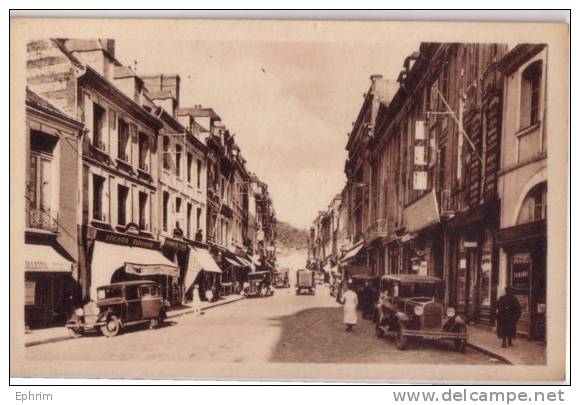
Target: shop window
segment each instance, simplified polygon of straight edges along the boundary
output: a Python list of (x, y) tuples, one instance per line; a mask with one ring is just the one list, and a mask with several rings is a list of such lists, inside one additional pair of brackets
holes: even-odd
[(534, 125), (539, 122), (539, 110), (541, 86), (542, 68), (542, 61), (537, 61), (529, 66), (523, 71), (521, 79), (520, 108), (520, 129), (524, 129)]
[(100, 221), (106, 221), (104, 209), (104, 196), (105, 178), (97, 175), (93, 175), (93, 185), (92, 189), (93, 201), (93, 219)]
[(127, 151), (127, 147), (129, 143), (129, 126), (124, 120), (119, 120), (118, 125), (118, 159), (128, 162), (129, 160)]
[(518, 225), (542, 220), (546, 219), (547, 207), (547, 183), (545, 182), (533, 187), (528, 193), (521, 206), (517, 222)]
[(127, 225), (127, 202), (128, 198), (129, 190), (128, 188), (122, 185), (118, 185), (117, 195), (118, 197), (118, 225)]
[(93, 145), (102, 151), (106, 150), (104, 135), (104, 130), (106, 123), (106, 110), (98, 104), (93, 103)]

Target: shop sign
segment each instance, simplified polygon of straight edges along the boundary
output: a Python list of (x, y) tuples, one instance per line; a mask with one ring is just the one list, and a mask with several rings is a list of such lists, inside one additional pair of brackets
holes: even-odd
[(432, 190), (410, 205), (405, 208), (404, 213), (406, 227), (409, 232), (412, 232), (420, 230), (428, 226), (438, 223), (440, 219), (438, 204), (436, 199), (435, 190)]
[(531, 265), (531, 258), (530, 254), (526, 252), (527, 253), (520, 253), (512, 255), (512, 287), (517, 290), (524, 291), (529, 288), (529, 276)]
[(159, 242), (145, 239), (141, 238), (137, 238), (127, 235), (108, 232), (99, 230), (96, 235), (94, 239), (108, 243), (132, 247), (138, 247), (148, 249), (159, 249)]
[(464, 244), (464, 248), (476, 248), (478, 247), (478, 243), (477, 242), (465, 241)]
[(178, 277), (178, 268), (176, 267), (164, 265), (142, 265), (138, 264), (126, 263), (125, 268), (126, 273), (131, 274), (142, 276), (163, 275), (173, 277)]
[(170, 238), (166, 238), (164, 242), (163, 247), (181, 251), (188, 251), (188, 245), (184, 242), (175, 240)]
[(428, 273), (428, 262), (426, 261), (421, 261), (419, 269), (419, 275), (425, 275), (425, 277)]

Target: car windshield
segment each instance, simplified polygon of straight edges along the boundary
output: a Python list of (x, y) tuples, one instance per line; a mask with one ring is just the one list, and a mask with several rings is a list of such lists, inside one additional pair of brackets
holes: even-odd
[(413, 283), (411, 284), (401, 284), (399, 287), (399, 297), (436, 297), (438, 290), (438, 285), (434, 283)]
[(121, 288), (106, 288), (102, 289), (98, 289), (98, 298), (99, 300), (113, 298), (118, 298), (123, 297), (123, 289)]

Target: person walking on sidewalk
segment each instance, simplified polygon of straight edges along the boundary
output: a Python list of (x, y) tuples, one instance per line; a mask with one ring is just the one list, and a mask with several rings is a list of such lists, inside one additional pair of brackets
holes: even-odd
[(356, 308), (358, 304), (358, 300), (357, 295), (352, 289), (352, 284), (348, 284), (347, 290), (342, 296), (342, 303), (344, 306), (344, 312), (343, 321), (346, 326), (346, 332), (350, 332), (353, 330), (353, 326), (357, 324), (357, 317)]
[(194, 314), (198, 315), (202, 315), (204, 312), (202, 311), (201, 300), (199, 292), (199, 287), (196, 283), (196, 285), (194, 285), (193, 294), (192, 306)]
[(506, 348), (506, 338), (507, 340), (507, 345), (513, 346), (512, 339), (516, 337), (516, 326), (521, 314), (521, 307), (516, 297), (515, 296), (511, 287), (505, 287), (505, 294), (500, 297), (497, 302), (496, 316), (497, 326), (497, 335), (502, 341), (501, 347)]

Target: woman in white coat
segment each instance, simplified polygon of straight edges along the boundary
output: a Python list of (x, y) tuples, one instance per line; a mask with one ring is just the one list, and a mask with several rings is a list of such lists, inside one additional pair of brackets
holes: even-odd
[(346, 327), (346, 331), (350, 333), (353, 329), (353, 327), (357, 322), (357, 314), (356, 310), (358, 303), (358, 298), (356, 293), (352, 289), (352, 285), (348, 284), (348, 290), (342, 295), (342, 302), (344, 306), (344, 312), (343, 321)]
[(196, 283), (196, 285), (194, 285), (193, 294), (192, 306), (194, 314), (200, 315), (203, 314), (202, 308), (201, 305), (201, 301), (199, 291), (199, 287)]

